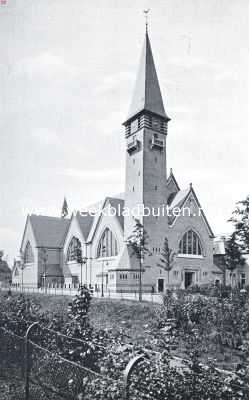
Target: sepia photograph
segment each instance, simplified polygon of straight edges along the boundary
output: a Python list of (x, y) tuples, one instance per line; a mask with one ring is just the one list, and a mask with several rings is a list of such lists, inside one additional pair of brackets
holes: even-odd
[(249, 400), (249, 1), (244, 0), (0, 0), (0, 358), (0, 400)]

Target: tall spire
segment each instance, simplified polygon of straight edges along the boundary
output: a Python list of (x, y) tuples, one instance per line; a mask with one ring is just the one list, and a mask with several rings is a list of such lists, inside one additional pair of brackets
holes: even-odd
[(66, 218), (68, 215), (68, 204), (65, 196), (64, 198), (61, 214), (61, 218)]
[(132, 100), (128, 115), (127, 121), (142, 111), (148, 111), (156, 114), (168, 120), (169, 120), (164, 108), (161, 92), (157, 75), (152, 52), (151, 47), (150, 41), (148, 33), (148, 25), (146, 20), (146, 28), (145, 39), (142, 53), (140, 61), (139, 68)]

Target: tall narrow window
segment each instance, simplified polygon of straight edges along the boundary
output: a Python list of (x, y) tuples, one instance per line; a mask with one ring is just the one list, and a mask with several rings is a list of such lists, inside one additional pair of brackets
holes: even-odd
[(108, 257), (115, 256), (118, 254), (118, 250), (117, 241), (114, 235), (110, 229), (106, 228), (102, 235), (98, 245), (97, 252), (97, 258), (104, 257)]
[(78, 238), (74, 237), (73, 237), (70, 242), (68, 247), (67, 254), (67, 259), (66, 257), (67, 262), (71, 261), (75, 261), (77, 257), (77, 249), (79, 245), (81, 248), (81, 243)]
[(200, 240), (198, 236), (193, 230), (190, 230), (184, 234), (179, 244), (179, 254), (196, 255), (203, 255), (202, 247), (201, 244)]
[(24, 255), (24, 261), (25, 265), (27, 263), (33, 263), (34, 261), (34, 257), (32, 248), (30, 242), (28, 241), (25, 248)]

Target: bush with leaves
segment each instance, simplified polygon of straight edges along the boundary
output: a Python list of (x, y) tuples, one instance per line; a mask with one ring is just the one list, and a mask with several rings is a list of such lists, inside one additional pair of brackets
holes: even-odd
[(23, 295), (15, 296), (10, 295), (12, 294), (7, 294), (2, 297), (2, 301), (0, 303), (0, 326), (2, 326), (13, 331), (16, 334), (20, 336), (24, 336), (29, 325), (33, 322), (37, 320), (39, 314), (40, 308), (39, 304), (33, 300), (28, 298)]
[(49, 321), (43, 320), (43, 326), (37, 328), (37, 338), (38, 342), (42, 340), (42, 345), (46, 348), (69, 360), (79, 363), (82, 365), (95, 371), (101, 371), (97, 360), (101, 359), (106, 350), (105, 345), (106, 333), (101, 330), (97, 331), (91, 326), (88, 313), (90, 308), (91, 300), (91, 295), (89, 289), (85, 286), (80, 286), (78, 293), (74, 298), (72, 302), (68, 304), (67, 314), (63, 319), (59, 318), (59, 320), (55, 314)]
[[(32, 340), (52, 353), (41, 351), (34, 354), (33, 362), (43, 380), (49, 385), (51, 373), (56, 384), (66, 392), (80, 395), (87, 400), (106, 400), (121, 399), (123, 391), (123, 372), (130, 359), (137, 355), (144, 355), (144, 360), (136, 366), (130, 381), (130, 400), (154, 399), (203, 400), (222, 398), (226, 400), (247, 399), (249, 382), (248, 371), (244, 366), (239, 366), (233, 375), (225, 377), (216, 369), (214, 362), (206, 367), (201, 364), (203, 355), (207, 353), (209, 344), (220, 344), (221, 349), (233, 347), (244, 356), (244, 362), (248, 365), (249, 347), (249, 296), (247, 292), (232, 291), (227, 298), (206, 296), (181, 292), (176, 293), (168, 292), (164, 299), (164, 303), (152, 322), (143, 327), (148, 341), (144, 339), (139, 346), (131, 343), (125, 331), (125, 325), (115, 330), (109, 331), (93, 329), (88, 318), (91, 301), (91, 296), (87, 288), (82, 287), (69, 306), (66, 315), (45, 315), (35, 303), (22, 296), (5, 297), (0, 306), (0, 315), (8, 324), (8, 317), (15, 318), (20, 322), (39, 320), (40, 325), (32, 336)], [(65, 369), (66, 361), (60, 360), (57, 355), (97, 372), (91, 376), (83, 373), (77, 379), (70, 365)], [(185, 365), (182, 361), (176, 365), (171, 356), (172, 351), (178, 350), (181, 343), (184, 343), (185, 357), (190, 360)], [(65, 370), (70, 373), (65, 378)], [(62, 335), (52, 331), (60, 331)]]

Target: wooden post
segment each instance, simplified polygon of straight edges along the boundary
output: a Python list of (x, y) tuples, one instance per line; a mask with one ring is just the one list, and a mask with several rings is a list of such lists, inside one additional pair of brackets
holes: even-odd
[(30, 333), (33, 328), (34, 327), (38, 325), (38, 322), (34, 322), (33, 324), (29, 326), (27, 330), (24, 338), (25, 342), (25, 352), (24, 356), (25, 360), (25, 400), (29, 400), (29, 377), (30, 371), (29, 344), (29, 337)]

